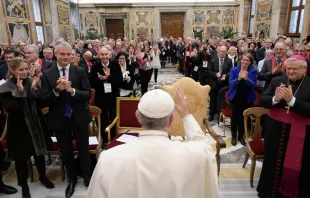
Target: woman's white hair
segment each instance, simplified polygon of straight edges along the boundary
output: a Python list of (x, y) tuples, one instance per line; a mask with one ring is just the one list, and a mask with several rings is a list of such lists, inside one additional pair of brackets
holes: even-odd
[(299, 61), (302, 66), (306, 68), (308, 67), (307, 64), (307, 62), (296, 58), (288, 58), (285, 63), (285, 66), (287, 66), (288, 62)]

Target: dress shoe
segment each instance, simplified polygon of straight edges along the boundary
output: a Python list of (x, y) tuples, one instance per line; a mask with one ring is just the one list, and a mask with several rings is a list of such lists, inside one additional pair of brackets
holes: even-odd
[(43, 185), (45, 185), (47, 189), (50, 189), (55, 188), (54, 184), (50, 181), (49, 181), (47, 177), (44, 177), (39, 179)]
[(84, 178), (84, 186), (88, 187), (90, 182), (90, 180), (85, 180)]
[(26, 185), (22, 187), (22, 198), (31, 198), (31, 197), (28, 185)]
[(13, 194), (17, 193), (17, 189), (13, 187), (5, 185), (6, 184), (2, 184), (0, 188), (0, 193), (9, 194)]
[(75, 188), (77, 181), (70, 181), (68, 186), (67, 186), (66, 190), (65, 194), (66, 192), (66, 198), (69, 198), (74, 194)]
[(237, 137), (232, 137), (232, 138), (231, 142), (232, 146), (236, 146), (237, 143), (236, 138)]
[(246, 143), (243, 137), (242, 137), (240, 138), (239, 139), (240, 143), (244, 146), (246, 146)]
[(214, 119), (214, 115), (209, 115), (208, 121), (212, 121)]

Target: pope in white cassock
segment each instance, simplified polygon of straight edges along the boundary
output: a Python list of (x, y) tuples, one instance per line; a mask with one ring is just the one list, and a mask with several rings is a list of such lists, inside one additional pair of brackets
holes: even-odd
[[(204, 133), (195, 119), (190, 113), (189, 106), (182, 90), (178, 88), (178, 94), (179, 104), (175, 105), (173, 99), (167, 92), (157, 89), (146, 93), (141, 99), (139, 103), (136, 115), (144, 130), (141, 131), (137, 141), (121, 145), (105, 151), (101, 153), (90, 183), (87, 194), (87, 198), (192, 198), (219, 198), (217, 170), (215, 154)], [(175, 108), (183, 120), (187, 141), (182, 143), (177, 141), (171, 141), (168, 137), (168, 129), (173, 124)]]

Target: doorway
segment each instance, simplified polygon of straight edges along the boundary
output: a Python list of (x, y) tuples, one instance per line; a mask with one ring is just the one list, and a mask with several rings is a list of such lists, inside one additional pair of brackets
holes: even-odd
[(161, 32), (163, 37), (169, 37), (171, 36), (175, 38), (180, 37), (184, 38), (183, 37), (184, 33), (184, 13), (161, 13)]
[(109, 38), (117, 39), (119, 38), (123, 39), (124, 37), (124, 20), (122, 19), (105, 19), (107, 36)]

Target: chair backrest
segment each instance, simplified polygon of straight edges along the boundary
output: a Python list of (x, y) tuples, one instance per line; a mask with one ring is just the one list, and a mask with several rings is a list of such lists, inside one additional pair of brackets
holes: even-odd
[[(202, 86), (197, 82), (190, 78), (186, 77), (184, 77), (179, 80), (171, 85), (172, 86), (166, 85), (162, 86), (162, 89), (166, 91), (171, 95), (174, 100), (176, 104), (180, 101), (177, 100), (177, 88), (182, 88), (190, 107), (190, 111), (197, 121), (201, 127), (204, 132), (206, 129), (205, 125), (203, 123), (203, 119), (206, 118), (208, 103), (210, 89), (210, 85)], [(178, 114), (176, 112), (175, 120), (174, 120), (171, 128), (170, 129), (169, 134), (173, 136), (180, 136), (184, 137), (185, 133), (182, 120)]]
[(255, 94), (256, 98), (254, 102), (253, 101), (253, 106), (257, 107), (258, 105), (259, 107), (259, 102), (261, 94), (260, 93), (258, 90), (255, 90)]
[(226, 90), (225, 93), (225, 104), (228, 105), (230, 104), (228, 97), (228, 94), (229, 90)]
[[(97, 138), (99, 143), (99, 140), (101, 140), (101, 119), (100, 114), (101, 116), (101, 111), (98, 107), (89, 105), (90, 113), (92, 117), (92, 119), (95, 119), (96, 121), (96, 122), (98, 129)], [(95, 132), (94, 129), (93, 131), (94, 127), (93, 128), (89, 127), (89, 136), (95, 136)], [(49, 107), (46, 107), (41, 110), (44, 116), (48, 113), (49, 113)]]
[(261, 116), (268, 114), (269, 110), (261, 107), (253, 107), (245, 110), (243, 114), (244, 118), (244, 123), (246, 139), (247, 141), (249, 136), (248, 131), (247, 123), (248, 119), (248, 116), (251, 116), (255, 118), (255, 124), (254, 129), (253, 140), (257, 140), (262, 138), (261, 123)]
[(95, 90), (93, 89), (91, 89), (91, 97), (89, 101), (89, 105), (95, 106)]
[(120, 130), (142, 130), (142, 126), (141, 125), (136, 117), (135, 113), (138, 108), (138, 103), (139, 105), (140, 98), (130, 97), (118, 97), (117, 100), (117, 115), (119, 118), (118, 122), (117, 123), (117, 128)]

